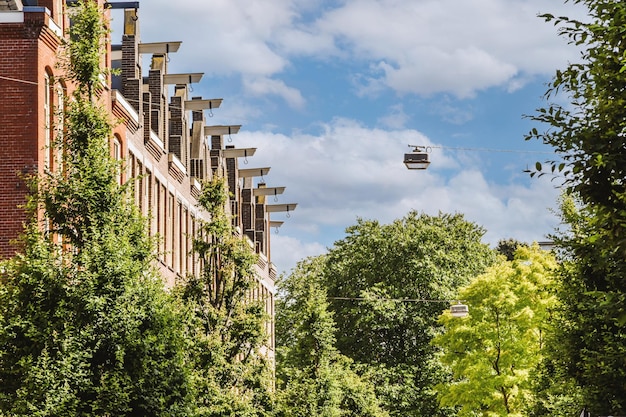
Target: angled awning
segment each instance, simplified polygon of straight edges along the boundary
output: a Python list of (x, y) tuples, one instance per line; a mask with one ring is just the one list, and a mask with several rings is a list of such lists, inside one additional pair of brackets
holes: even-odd
[(268, 174), (270, 170), (270, 167), (262, 167), (264, 168), (259, 168), (239, 169), (238, 171), (239, 177), (245, 178), (250, 177), (261, 177)]
[(241, 125), (215, 125), (213, 126), (204, 126), (204, 132), (205, 136), (220, 135), (226, 135), (235, 134), (239, 132)]
[(297, 207), (297, 203), (291, 203), (287, 204), (270, 204), (266, 205), (266, 210), (268, 213), (279, 212), (289, 212), (293, 211)]
[(179, 48), (182, 43), (181, 41), (171, 41), (169, 42), (141, 43), (137, 46), (140, 54), (164, 54), (173, 53), (177, 52)]
[(163, 84), (185, 84), (198, 83), (201, 79), (204, 73), (185, 73), (181, 74), (163, 74)]
[(253, 189), (253, 195), (256, 196), (271, 196), (281, 194), (283, 193), (286, 187), (265, 187), (263, 188), (257, 188)]
[(107, 1), (109, 2), (105, 2), (104, 7), (105, 9), (109, 8), (110, 9), (139, 9), (139, 1), (115, 1), (117, 2)]
[(201, 110), (209, 109), (210, 110), (214, 109), (219, 108), (223, 100), (221, 99), (199, 99), (185, 100), (184, 104), (186, 110), (196, 111)]
[(222, 153), (225, 158), (249, 157), (254, 155), (256, 151), (256, 148), (229, 148), (222, 150)]

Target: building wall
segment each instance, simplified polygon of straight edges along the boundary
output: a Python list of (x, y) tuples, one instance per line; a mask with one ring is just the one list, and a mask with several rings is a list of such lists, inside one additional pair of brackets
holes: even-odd
[[(12, 243), (18, 236), (26, 219), (22, 206), (28, 191), (23, 176), (43, 171), (46, 122), (44, 115), (44, 104), (46, 93), (46, 76), (54, 87), (56, 71), (55, 66), (59, 39), (55, 32), (61, 30), (46, 11), (20, 12), (0, 12), (0, 85), (0, 112), (2, 123), (0, 131), (0, 162), (0, 194), (0, 256), (5, 258), (14, 255), (16, 248)], [(58, 99), (54, 93), (50, 98), (50, 108), (49, 113), (52, 118), (58, 105)]]
[[(198, 274), (200, 267), (192, 250), (192, 237), (197, 230), (199, 220), (208, 218), (208, 214), (196, 206), (202, 182), (214, 175), (227, 175), (232, 199), (227, 209), (232, 214), (235, 228), (259, 255), (256, 267), (257, 285), (250, 293), (250, 299), (265, 300), (267, 313), (273, 317), (276, 270), (268, 257), (269, 237), (264, 233), (270, 218), (263, 218), (263, 202), (257, 207), (253, 196), (247, 203), (250, 216), (256, 217), (257, 228), (244, 236), (240, 211), (242, 194), (252, 195), (251, 190), (242, 193), (242, 187), (252, 187), (251, 183), (242, 184), (237, 175), (238, 169), (237, 158), (222, 158), (223, 136), (213, 136), (209, 145), (203, 133), (205, 120), (202, 111), (187, 111), (184, 103), (190, 99), (186, 83), (173, 85), (173, 97), (168, 96), (172, 88), (164, 84), (169, 57), (154, 52), (150, 69), (141, 68), (140, 42), (135, 10), (122, 11), (125, 21), (122, 44), (114, 58), (110, 43), (103, 54), (103, 64), (110, 68), (115, 65), (121, 68), (120, 78), (104, 80), (101, 100), (109, 109), (113, 120), (122, 120), (114, 128), (111, 143), (111, 154), (122, 159), (124, 168), (119, 181), (133, 181), (136, 204), (149, 219), (150, 233), (159, 237), (158, 266), (166, 283), (171, 286), (179, 279), (190, 273)], [(54, 152), (49, 146), (59, 125), (58, 110), (62, 109), (58, 90), (71, 95), (72, 86), (63, 84), (56, 62), (61, 37), (69, 21), (62, 15), (65, 1), (41, 0), (38, 7), (15, 10), (0, 10), (0, 113), (3, 127), (0, 131), (0, 232), (0, 258), (12, 257), (19, 248), (12, 243), (22, 231), (27, 217), (22, 207), (28, 191), (21, 176), (55, 169)], [(273, 356), (273, 319), (267, 323), (271, 336), (268, 355)]]

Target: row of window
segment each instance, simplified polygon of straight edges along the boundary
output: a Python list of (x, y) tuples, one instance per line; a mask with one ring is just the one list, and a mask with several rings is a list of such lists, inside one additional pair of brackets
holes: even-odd
[[(142, 161), (130, 151), (127, 163), (127, 171), (130, 177), (135, 179), (134, 188), (135, 201), (141, 212), (149, 218), (149, 224), (150, 234), (159, 238), (158, 245), (159, 261), (177, 276), (200, 273), (200, 264), (197, 254), (193, 251), (192, 240), (199, 230), (199, 221), (195, 212), (188, 204), (180, 199), (141, 162)], [(257, 284), (250, 290), (249, 299), (255, 301), (265, 302), (265, 310), (269, 317), (274, 317), (274, 301), (273, 294), (261, 281), (257, 280)], [(274, 347), (273, 320), (267, 320), (266, 329), (271, 338), (270, 346)]]
[(44, 98), (43, 105), (44, 127), (44, 168), (48, 170), (57, 169), (56, 165), (61, 163), (61, 147), (55, 145), (63, 142), (64, 128), (64, 119), (66, 90), (64, 85), (60, 82), (54, 82), (54, 78), (51, 72), (47, 69), (44, 80)]
[[(188, 205), (175, 196), (173, 192), (148, 169), (142, 163), (134, 154), (130, 153), (127, 165), (127, 171), (130, 177), (135, 179), (134, 190), (136, 203), (142, 214), (149, 217), (149, 229), (151, 235), (159, 237), (158, 247), (159, 259), (165, 266), (179, 276), (183, 276), (187, 274), (198, 274), (199, 268), (196, 255), (192, 252), (192, 238), (198, 229), (198, 221), (195, 214)], [(120, 145), (113, 145), (115, 149)]]

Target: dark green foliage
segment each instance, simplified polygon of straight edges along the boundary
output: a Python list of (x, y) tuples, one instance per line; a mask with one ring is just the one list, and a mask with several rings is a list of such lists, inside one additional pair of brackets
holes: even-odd
[[(334, 314), (337, 331), (336, 345), (340, 353), (351, 359), (362, 375), (369, 375), (385, 408), (394, 416), (415, 415), (446, 415), (447, 411), (439, 408), (434, 387), (447, 376), (435, 358), (435, 349), (430, 342), (439, 327), (437, 317), (449, 304), (446, 300), (453, 298), (458, 287), (467, 284), (470, 278), (481, 272), (495, 260), (495, 253), (480, 241), (484, 230), (456, 215), (430, 216), (411, 212), (404, 218), (384, 226), (375, 221), (359, 220), (357, 224), (348, 228), (346, 237), (336, 243), (325, 259), (320, 272), (320, 280), (329, 297), (330, 309)], [(422, 300), (418, 302), (400, 302), (396, 300), (407, 299)], [(339, 299), (344, 298), (365, 298), (361, 300)]]
[[(48, 173), (37, 181), (29, 203), (32, 219), (23, 237), (24, 253), (3, 264), (0, 291), (0, 414), (15, 416), (188, 416), (189, 380), (184, 354), (186, 343), (175, 299), (166, 292), (160, 279), (153, 267), (154, 245), (146, 230), (146, 223), (132, 204), (126, 189), (117, 183), (118, 164), (108, 155), (111, 128), (104, 111), (94, 105), (93, 90), (86, 85), (93, 81), (96, 67), (85, 66), (73, 54), (66, 68), (69, 78), (80, 83), (69, 109), (66, 121), (67, 135), (63, 143), (56, 144), (63, 149), (62, 171)], [(100, 12), (91, 1), (78, 7), (73, 17), (75, 22), (89, 22), (74, 26), (71, 46), (79, 50), (93, 51), (101, 39), (103, 23), (99, 20)], [(40, 210), (44, 213), (43, 223), (39, 221)]]
[(194, 249), (200, 259), (202, 270), (200, 276), (190, 276), (176, 290), (189, 312), (188, 338), (194, 342), (189, 348), (189, 358), (193, 371), (195, 407), (193, 416), (266, 416), (271, 412), (273, 404), (271, 364), (263, 351), (268, 336), (265, 331), (265, 324), (268, 318), (264, 310), (265, 300), (254, 301), (247, 298), (255, 285), (259, 285), (253, 271), (256, 256), (246, 241), (233, 234), (230, 220), (223, 210), (228, 199), (223, 178), (216, 177), (204, 184), (198, 204), (210, 214), (210, 220), (201, 223), (198, 234), (194, 238)]
[(548, 107), (539, 109), (532, 119), (547, 125), (546, 131), (532, 130), (527, 139), (536, 138), (553, 147), (564, 161), (549, 161), (545, 170), (540, 172), (559, 173), (565, 175), (565, 189), (579, 202), (580, 210), (574, 210), (573, 204), (566, 208), (563, 220), (572, 227), (572, 232), (561, 235), (557, 241), (566, 257), (562, 272), (562, 290), (560, 294), (564, 307), (559, 327), (561, 331), (555, 361), (562, 366), (556, 374), (571, 378), (583, 389), (585, 402), (594, 414), (626, 414), (625, 328), (626, 322), (626, 179), (626, 44), (623, 37), (626, 24), (626, 3), (617, 1), (597, 0), (577, 0), (571, 2), (585, 6), (590, 11), (585, 21), (545, 15), (545, 19), (559, 26), (560, 33), (572, 43), (583, 49), (580, 60), (557, 72), (546, 94), (548, 100), (567, 98), (570, 102), (562, 104), (550, 102)]
[(582, 391), (581, 406), (585, 404), (596, 414), (620, 414), (626, 412), (626, 339), (623, 298), (626, 285), (622, 279), (626, 270), (625, 260), (615, 248), (606, 246), (611, 242), (598, 238), (598, 212), (589, 206), (577, 205), (572, 198), (565, 198), (562, 205), (563, 220), (571, 229), (555, 240), (564, 253), (560, 275), (561, 286), (558, 294), (563, 306), (555, 317), (557, 328), (555, 339), (551, 341), (553, 356), (547, 364), (548, 370), (566, 384), (576, 383)]
[(497, 252), (505, 256), (508, 262), (514, 260), (516, 250), (522, 246), (528, 246), (528, 244), (524, 243), (512, 238), (508, 239), (501, 239), (498, 243), (496, 248)]
[(284, 295), (277, 304), (276, 326), (277, 346), (277, 363), (278, 415), (286, 417), (297, 416), (338, 416), (383, 417), (389, 415), (381, 409), (372, 384), (365, 378), (360, 376), (353, 370), (352, 361), (338, 352), (335, 346), (335, 329), (333, 315), (329, 312), (325, 292), (319, 280), (324, 258), (320, 257), (300, 262), (297, 268), (285, 279), (280, 282), (280, 290)]

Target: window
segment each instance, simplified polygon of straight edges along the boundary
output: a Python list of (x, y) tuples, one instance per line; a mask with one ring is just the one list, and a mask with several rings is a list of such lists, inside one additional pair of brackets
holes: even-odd
[(141, 213), (145, 215), (145, 179), (143, 175), (144, 173), (143, 168), (143, 164), (137, 160), (137, 168), (135, 180), (136, 188), (136, 198), (137, 204)]
[(175, 209), (176, 210), (173, 214), (172, 241), (173, 250), (172, 257), (172, 266), (176, 272), (181, 273), (181, 247), (182, 241), (181, 234), (182, 212), (182, 205), (180, 200), (176, 200)]
[(199, 263), (198, 258), (193, 246), (193, 239), (197, 238), (196, 234), (198, 233), (197, 228), (197, 221), (195, 215), (191, 213), (190, 218), (190, 228), (191, 226), (190, 235), (191, 242), (189, 246), (191, 257), (191, 271), (195, 276), (199, 275)]
[[(65, 128), (64, 124), (65, 118), (65, 98), (66, 92), (64, 86), (60, 84), (57, 84), (56, 89), (56, 103), (55, 116), (56, 122), (54, 135), (55, 133), (56, 153), (56, 161), (52, 161), (54, 164), (57, 160), (60, 165), (61, 164), (63, 159), (63, 148)], [(51, 155), (54, 155), (53, 149), (51, 153)], [(57, 169), (63, 168), (60, 166)]]
[(165, 239), (165, 248), (167, 259), (166, 265), (173, 267), (174, 236), (174, 196), (169, 192), (167, 196), (166, 217), (166, 221), (165, 228), (166, 226)]
[[(113, 141), (113, 158), (117, 161), (121, 161), (122, 157), (121, 143), (118, 137), (116, 135)], [(121, 165), (117, 165), (117, 180), (120, 185), (122, 180), (121, 169), (122, 169)]]
[(44, 101), (43, 105), (44, 127), (44, 169), (50, 169), (51, 160), (50, 156), (52, 148), (52, 144), (51, 137), (52, 133), (51, 124), (52, 120), (51, 101), (51, 74), (46, 73), (44, 81)]

